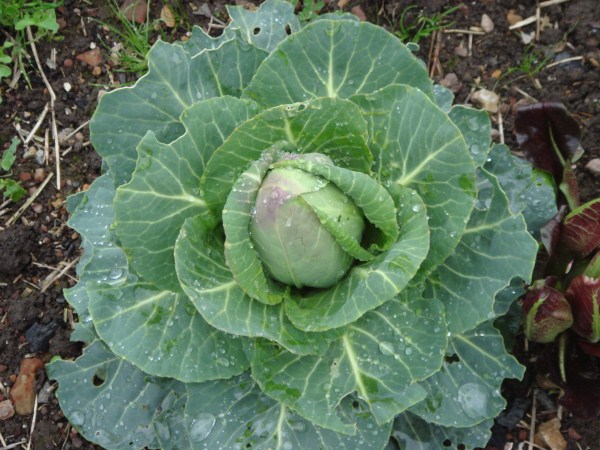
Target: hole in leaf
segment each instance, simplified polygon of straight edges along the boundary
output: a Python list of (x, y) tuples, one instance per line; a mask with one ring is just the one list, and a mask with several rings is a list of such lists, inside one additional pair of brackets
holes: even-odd
[(98, 387), (103, 385), (105, 381), (106, 380), (102, 378), (96, 374), (93, 377), (92, 381), (94, 385)]
[(460, 361), (460, 359), (457, 354), (454, 354), (450, 355), (446, 355), (444, 358), (445, 361), (449, 364), (451, 364), (456, 363)]
[(261, 28), (260, 27), (256, 27), (253, 29), (253, 33), (255, 36), (259, 34), (261, 30)]
[(285, 27), (285, 31), (287, 35), (291, 35), (292, 33), (292, 32), (291, 28), (289, 24), (286, 24)]
[(356, 400), (355, 399), (352, 403), (352, 407), (356, 409), (359, 408), (360, 405), (358, 401)]
[(446, 447), (450, 447), (452, 443), (451, 442), (449, 439), (447, 439), (443, 441), (443, 446)]

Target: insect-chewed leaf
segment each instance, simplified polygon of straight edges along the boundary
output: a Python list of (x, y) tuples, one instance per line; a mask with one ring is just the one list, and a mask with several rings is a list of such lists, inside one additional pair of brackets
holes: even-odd
[(397, 38), (383, 29), (366, 22), (348, 21), (332, 21), (324, 20), (313, 23), (280, 44), (270, 55), (261, 66), (249, 85), (244, 91), (244, 96), (253, 99), (265, 107), (300, 102), (319, 97), (347, 98), (355, 94), (370, 93), (390, 84), (399, 83), (417, 87), (429, 96), (433, 97), (432, 85), (425, 68)]

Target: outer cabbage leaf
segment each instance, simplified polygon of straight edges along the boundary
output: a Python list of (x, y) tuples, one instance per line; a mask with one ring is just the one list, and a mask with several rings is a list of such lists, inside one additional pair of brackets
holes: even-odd
[(445, 304), (449, 330), (453, 332), (461, 332), (471, 329), (478, 324), (495, 317), (493, 306), (496, 293), (509, 284), (512, 278), (517, 276), (529, 280), (534, 267), (537, 244), (528, 232), (522, 216), (511, 213), (508, 207), (508, 200), (493, 176), (480, 168), (478, 185), (479, 191), (476, 205), (459, 245), (451, 256), (439, 266), (426, 281), (425, 297), (441, 300)]
[(299, 21), (294, 12), (294, 8), (289, 2), (266, 1), (255, 11), (246, 10), (243, 6), (227, 6), (227, 10), (233, 23), (227, 30), (238, 29), (242, 32), (242, 38), (246, 41), (253, 44), (259, 48), (271, 52), (284, 39), (289, 35), (300, 30), (301, 26)]
[(506, 145), (499, 144), (492, 146), (485, 169), (492, 173), (497, 177), (501, 187), (506, 192), (510, 202), (510, 210), (515, 214), (522, 213), (531, 233), (536, 239), (540, 239), (540, 231), (543, 225), (558, 213), (555, 197), (555, 188), (551, 177), (546, 173), (534, 168), (526, 160), (512, 155)]
[(378, 426), (366, 408), (364, 402), (350, 397), (344, 400), (347, 420), (356, 423), (354, 436), (346, 436), (318, 427), (299, 416), (289, 409), (264, 395), (247, 373), (228, 380), (221, 380), (199, 384), (187, 384), (187, 396), (168, 410), (166, 414), (159, 416), (156, 423), (164, 450), (195, 450), (200, 448), (226, 450), (238, 450), (242, 448), (249, 448), (262, 450), (275, 449), (311, 449), (332, 450), (355, 448), (379, 450), (387, 443), (391, 425)]
[(467, 144), (467, 146), (476, 165), (479, 167), (483, 166), (486, 162), (491, 143), (491, 125), (488, 114), (486, 111), (458, 105), (452, 108), (448, 113), (449, 117), (456, 125), (460, 130)]
[(105, 174), (94, 181), (87, 191), (77, 194), (77, 202), (71, 201), (69, 208), (71, 215), (68, 224), (82, 235), (82, 245), (84, 252), (76, 269), (79, 276), (79, 282), (73, 287), (65, 290), (65, 298), (78, 314), (79, 322), (75, 331), (70, 339), (90, 342), (95, 339), (91, 317), (88, 311), (89, 299), (86, 288), (88, 284), (104, 283), (108, 284), (119, 283), (128, 276), (128, 272), (126, 256), (122, 249), (117, 245), (117, 239), (112, 225), (114, 218), (114, 211), (113, 202), (115, 191), (111, 175)]
[(355, 94), (369, 93), (394, 83), (407, 84), (418, 88), (430, 97), (433, 97), (432, 85), (424, 65), (394, 36), (382, 28), (366, 22), (321, 20), (313, 23), (280, 44), (269, 56), (261, 66), (244, 92), (244, 96), (252, 99), (266, 107), (299, 102), (318, 97), (347, 98)]
[(158, 141), (168, 143), (185, 133), (179, 115), (187, 108), (201, 100), (227, 95), (238, 96), (251, 78), (267, 53), (238, 39), (232, 39), (213, 49), (207, 49), (192, 57), (182, 45), (172, 45), (158, 41), (148, 53), (149, 72), (140, 79), (133, 87), (116, 90), (102, 97), (90, 125), (90, 132), (95, 148), (109, 166), (117, 186), (127, 182), (136, 167), (136, 147), (149, 130), (154, 132)]
[(339, 406), (341, 399), (353, 391), (367, 401), (378, 423), (383, 424), (392, 420), (394, 416), (423, 399), (425, 392), (416, 382), (429, 376), (439, 370), (447, 344), (442, 304), (434, 301), (423, 301), (412, 293), (392, 300), (379, 308), (366, 314), (356, 322), (344, 328), (344, 335), (331, 346), (326, 354), (318, 356), (303, 356), (290, 353), (268, 342), (258, 342), (252, 360), (252, 373), (265, 393), (291, 407), (299, 414), (313, 422), (341, 433), (351, 433), (352, 425), (344, 422), (339, 415), (342, 410)]
[(450, 448), (463, 448), (466, 450), (471, 450), (485, 445), (491, 435), (491, 428), (493, 424), (493, 420), (487, 420), (475, 426), (466, 428), (461, 428), (445, 427), (427, 422), (411, 413), (407, 412), (398, 416), (395, 420), (392, 432), (392, 436), (398, 443), (403, 450), (439, 450), (441, 445)]
[(459, 129), (436, 105), (419, 90), (407, 86), (391, 85), (372, 94), (351, 97), (351, 100), (357, 104), (368, 123), (369, 145), (375, 160), (373, 169), (378, 180), (386, 186), (396, 183), (416, 190), (427, 208), (431, 238), (430, 252), (421, 266), (419, 279), (423, 278), (452, 253), (463, 233), (474, 203), (475, 193), (475, 167)]
[(428, 398), (409, 410), (427, 422), (448, 427), (471, 427), (498, 415), (506, 403), (500, 393), (499, 387), (505, 378), (522, 378), (525, 368), (519, 364), (513, 356), (506, 353), (502, 337), (490, 322), (485, 322), (473, 330), (459, 334), (452, 334), (447, 353), (448, 358), (441, 370), (420, 384), (428, 390)]
[(184, 112), (181, 118), (187, 132), (169, 145), (160, 143), (154, 134), (149, 132), (138, 146), (138, 160), (132, 180), (118, 189), (115, 201), (115, 208), (117, 223), (117, 233), (134, 269), (148, 282), (159, 288), (178, 292), (182, 291), (175, 272), (173, 251), (176, 238), (185, 219), (199, 214), (206, 210), (206, 204), (200, 196), (199, 183), (206, 163), (214, 151), (237, 126), (255, 113), (255, 109), (246, 101), (227, 96), (200, 102)]
[(60, 401), (62, 411), (73, 426), (85, 438), (95, 442), (107, 449), (120, 449), (128, 447), (141, 448), (147, 446), (156, 449), (156, 437), (152, 426), (152, 422), (162, 402), (166, 398), (173, 387), (172, 381), (160, 384), (148, 382), (148, 375), (116, 356), (99, 341), (94, 341), (84, 351), (83, 355), (74, 362), (55, 360), (46, 366), (48, 376), (59, 381), (59, 387), (56, 394)]
[[(249, 366), (243, 351), (244, 341), (238, 337), (226, 334), (208, 325), (186, 296), (168, 291), (160, 291), (142, 282), (132, 280), (119, 286), (87, 289), (90, 296), (90, 310), (97, 332), (114, 353), (133, 363), (142, 370), (149, 374), (177, 379), (186, 382), (197, 382), (219, 378), (227, 378), (239, 374)], [(206, 364), (206, 361), (214, 361), (214, 364)]]

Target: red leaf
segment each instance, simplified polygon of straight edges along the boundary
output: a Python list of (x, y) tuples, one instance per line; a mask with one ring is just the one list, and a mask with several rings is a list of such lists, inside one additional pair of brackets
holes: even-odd
[(554, 341), (557, 335), (570, 328), (573, 322), (573, 318), (569, 304), (563, 294), (552, 287), (556, 279), (551, 277), (545, 280), (539, 280), (532, 286), (524, 297), (522, 308), (522, 314), (525, 334), (529, 340), (540, 343), (548, 343)]
[(558, 183), (562, 182), (564, 162), (571, 162), (577, 160), (581, 154), (580, 140), (581, 132), (578, 124), (569, 114), (564, 106), (560, 103), (543, 102), (523, 106), (518, 108), (515, 120), (515, 131), (517, 140), (526, 157), (537, 167), (553, 174)]
[(581, 275), (574, 278), (571, 282), (567, 290), (565, 295), (571, 306), (574, 321), (573, 324), (573, 330), (578, 334), (593, 343), (600, 341), (600, 278), (592, 278), (585, 275)]
[(579, 207), (566, 216), (563, 222), (561, 233), (561, 244), (568, 251), (574, 253), (577, 258), (584, 258), (600, 247), (600, 198), (591, 201)]

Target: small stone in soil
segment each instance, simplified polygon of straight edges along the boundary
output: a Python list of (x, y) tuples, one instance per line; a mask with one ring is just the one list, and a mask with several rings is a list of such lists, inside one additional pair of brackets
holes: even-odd
[(25, 333), (31, 352), (34, 353), (41, 351), (47, 351), (49, 348), (49, 340), (54, 336), (59, 326), (55, 319), (47, 324), (34, 323)]
[(498, 112), (499, 108), (499, 96), (495, 93), (491, 91), (485, 89), (481, 89), (473, 93), (471, 97), (471, 102), (475, 105), (480, 107), (486, 111), (494, 114)]
[(586, 169), (587, 170), (593, 174), (598, 175), (600, 175), (600, 158), (596, 158), (592, 159), (587, 163), (585, 167)]
[(0, 403), (0, 420), (4, 420), (8, 419), (14, 415), (14, 408), (12, 402), (9, 400), (5, 400), (1, 402)]
[(480, 25), (483, 31), (487, 34), (491, 33), (494, 29), (494, 24), (490, 17), (486, 14), (483, 14), (481, 20)]

